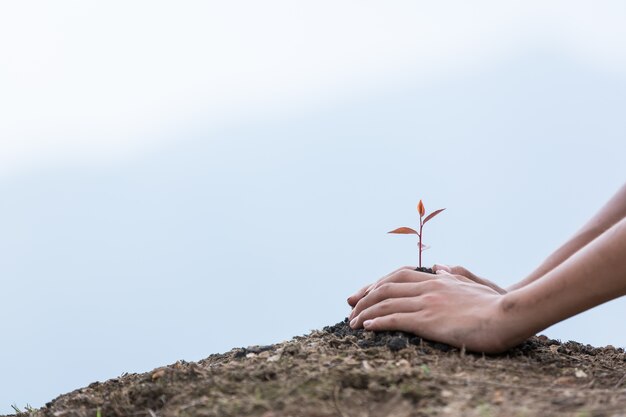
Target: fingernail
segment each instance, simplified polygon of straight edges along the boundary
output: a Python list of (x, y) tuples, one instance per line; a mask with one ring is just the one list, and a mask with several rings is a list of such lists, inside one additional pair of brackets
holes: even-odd
[(354, 314), (354, 309), (353, 309), (350, 314), (349, 316), (349, 320), (352, 321)]
[(357, 321), (357, 318), (353, 318), (350, 322), (350, 327), (352, 327), (352, 329), (355, 325)]
[(366, 328), (370, 326), (373, 322), (373, 320), (366, 320), (363, 324)]
[(448, 272), (444, 270), (436, 270), (436, 274), (448, 274)]

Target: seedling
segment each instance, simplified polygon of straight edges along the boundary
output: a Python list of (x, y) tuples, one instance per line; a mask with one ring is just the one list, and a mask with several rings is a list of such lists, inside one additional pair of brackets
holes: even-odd
[(398, 234), (414, 234), (418, 236), (419, 262), (418, 268), (422, 268), (422, 251), (428, 248), (424, 245), (422, 241), (423, 231), (423, 227), (427, 222), (440, 213), (446, 209), (439, 209), (431, 213), (424, 218), (425, 212), (425, 208), (421, 199), (416, 207), (420, 217), (419, 232), (411, 228), (407, 227), (401, 227), (387, 233)]

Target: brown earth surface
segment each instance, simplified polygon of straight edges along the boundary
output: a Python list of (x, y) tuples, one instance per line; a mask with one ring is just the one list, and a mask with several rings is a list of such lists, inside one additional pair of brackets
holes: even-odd
[(596, 348), (574, 342), (561, 343), (543, 336), (533, 337), (521, 345), (501, 355), (484, 355), (465, 352), (445, 345), (429, 342), (401, 332), (370, 332), (351, 330), (345, 321), (276, 345), (237, 348), (223, 354), (215, 354), (198, 362), (179, 362), (141, 374), (129, 374), (101, 383), (97, 382), (59, 397), (40, 409), (18, 414), (40, 417), (193, 416), (260, 416), (264, 417), (303, 416), (319, 417), (412, 416), (467, 416), (490, 417), (572, 416), (577, 417), (626, 416), (626, 353), (611, 346)]

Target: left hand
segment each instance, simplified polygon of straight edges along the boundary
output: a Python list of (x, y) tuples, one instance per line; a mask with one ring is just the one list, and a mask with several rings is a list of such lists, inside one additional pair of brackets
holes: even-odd
[(496, 291), (501, 294), (506, 294), (507, 291), (491, 281), (476, 275), (464, 267), (459, 265), (455, 266), (450, 266), (438, 264), (435, 264), (432, 268), (435, 273), (442, 271), (450, 273), (456, 275), (460, 275), (471, 280), (472, 281), (490, 287)]
[(409, 332), (430, 340), (446, 343), (459, 348), (463, 346), (469, 350), (488, 352), (498, 352), (506, 349), (504, 334), (506, 329), (500, 305), (502, 295), (490, 287), (479, 284), (461, 275), (455, 275), (442, 271), (435, 275), (403, 269), (391, 274), (359, 300), (350, 316), (350, 327), (355, 328), (363, 327), (367, 330), (399, 330)]

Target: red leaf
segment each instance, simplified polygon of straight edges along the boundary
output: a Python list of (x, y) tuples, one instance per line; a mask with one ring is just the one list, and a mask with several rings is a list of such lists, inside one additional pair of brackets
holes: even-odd
[(400, 227), (389, 232), (387, 233), (400, 234), (415, 234), (419, 236), (419, 233), (413, 229), (408, 227)]
[(422, 200), (420, 200), (417, 206), (417, 210), (421, 218), (422, 217), (423, 217), (425, 213), (425, 208), (422, 202)]
[(423, 224), (424, 224), (431, 219), (446, 209), (444, 208), (445, 209), (440, 209), (435, 211), (430, 214), (424, 219)]

